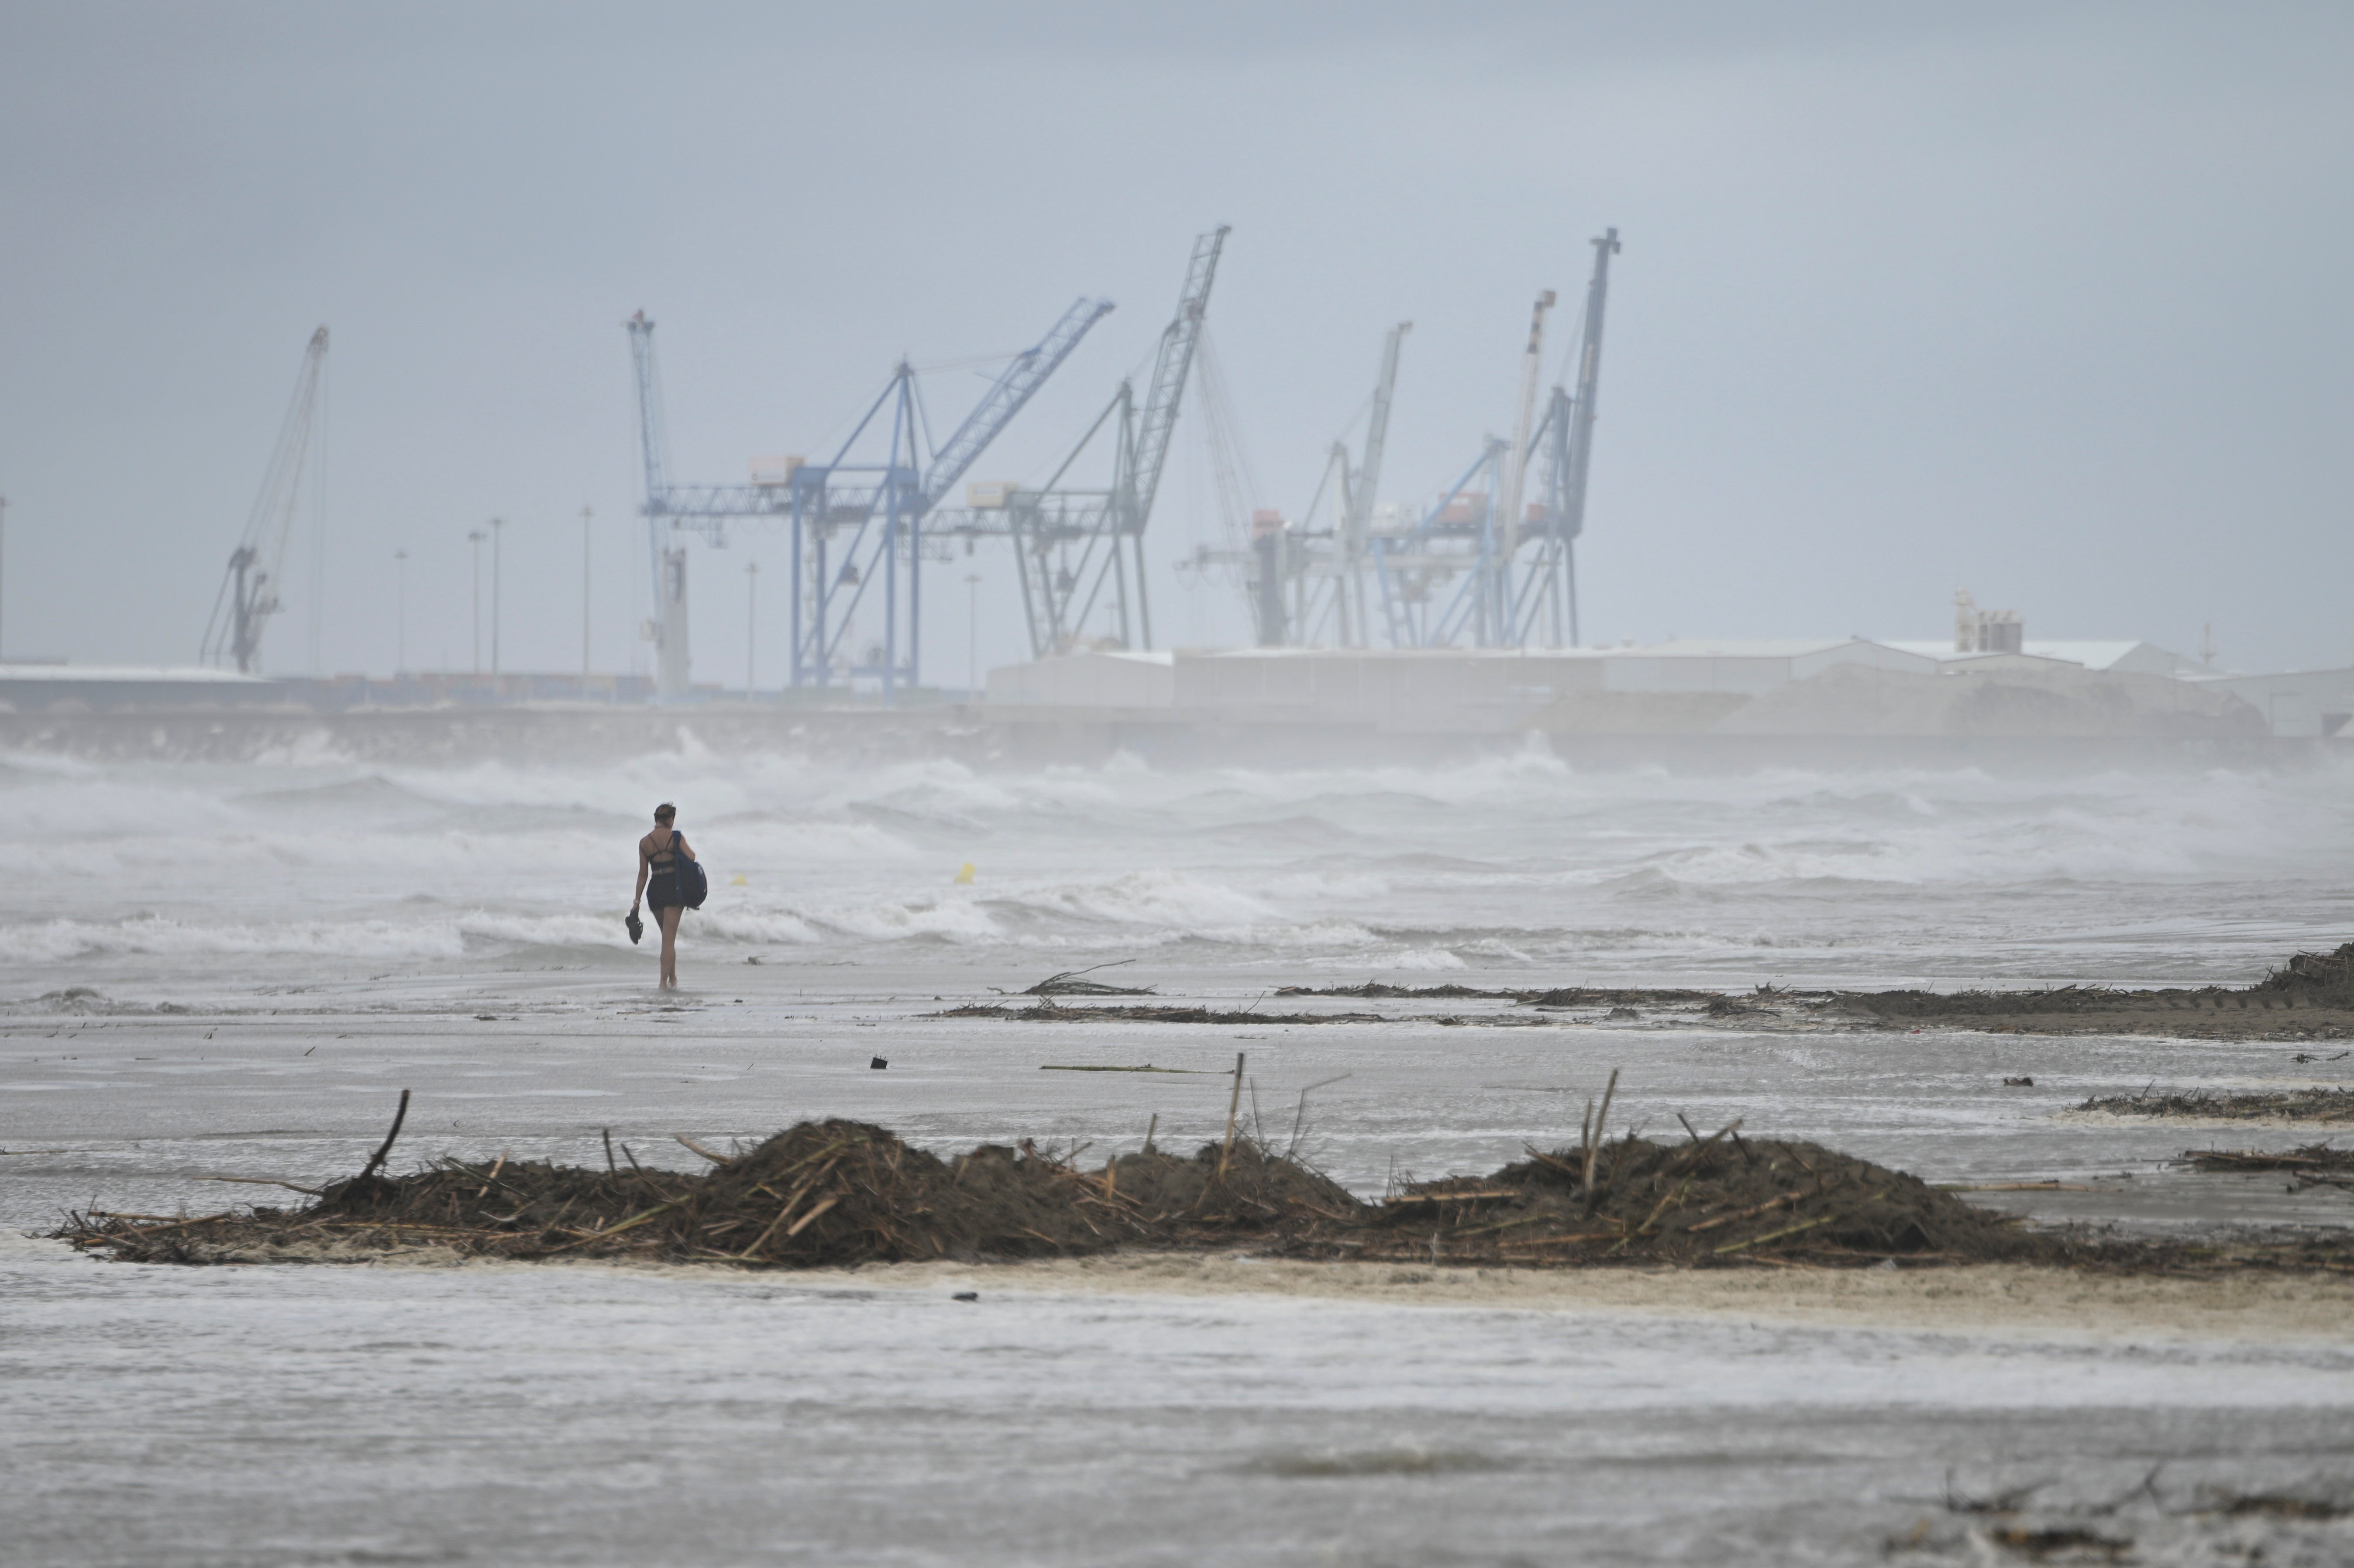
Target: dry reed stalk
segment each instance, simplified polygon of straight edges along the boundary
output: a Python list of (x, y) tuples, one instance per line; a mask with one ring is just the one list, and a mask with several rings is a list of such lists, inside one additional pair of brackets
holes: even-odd
[(1793, 1202), (1808, 1194), (1804, 1188), (1786, 1192), (1749, 1208), (1708, 1219), (1686, 1227), (1686, 1234), (1696, 1234), (1766, 1213), (1787, 1202)]
[(1595, 1170), (1599, 1143), (1606, 1135), (1606, 1125), (1609, 1108), (1619, 1075), (1619, 1070), (1614, 1068), (1608, 1081), (1598, 1115), (1595, 1119), (1591, 1132), (1585, 1143), (1584, 1167), (1584, 1195), (1590, 1208), (1595, 1197)]
[(1226, 1173), (1236, 1130), (1236, 1120), (1242, 1091), (1246, 1055), (1238, 1052), (1234, 1074), (1234, 1086), (1220, 1158), (1216, 1171), (1217, 1179), (1223, 1180)]
[(1827, 1215), (1742, 1241), (1726, 1244), (1714, 1249), (1714, 1255), (1721, 1255), (1743, 1250), (1750, 1246), (1792, 1235), (1832, 1223), (1841, 1216), (1836, 1215)]

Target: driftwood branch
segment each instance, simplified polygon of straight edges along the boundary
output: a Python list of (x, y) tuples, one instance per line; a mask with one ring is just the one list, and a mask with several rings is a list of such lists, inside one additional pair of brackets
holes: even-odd
[(400, 1093), (398, 1109), (390, 1129), (357, 1179), (358, 1183), (366, 1183), (381, 1168), (387, 1158), (401, 1129), (411, 1098), (411, 1091), (404, 1088)]

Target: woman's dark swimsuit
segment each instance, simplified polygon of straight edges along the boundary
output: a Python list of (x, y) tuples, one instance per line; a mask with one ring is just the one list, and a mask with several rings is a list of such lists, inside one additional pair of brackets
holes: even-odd
[(681, 842), (680, 835), (673, 829), (669, 845), (648, 855), (651, 874), (645, 895), (649, 908), (658, 913), (664, 908), (684, 906), (676, 874), (674, 850)]

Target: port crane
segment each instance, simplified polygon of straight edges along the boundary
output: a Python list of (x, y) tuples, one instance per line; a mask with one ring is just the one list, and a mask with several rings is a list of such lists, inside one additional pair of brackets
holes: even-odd
[(1242, 566), (1258, 645), (1367, 647), (1370, 628), (1366, 577), (1381, 475), (1403, 342), (1414, 323), (1401, 321), (1388, 331), (1370, 405), (1363, 452), (1353, 462), (1346, 440), (1333, 441), (1317, 490), (1297, 521), (1270, 511), (1252, 512), (1247, 552), (1201, 551), (1198, 561)]
[[(1596, 254), (1586, 296), (1575, 393), (1553, 387), (1542, 419), (1533, 419), (1536, 363), (1552, 292), (1539, 298), (1525, 354), (1514, 439), (1488, 438), (1479, 457), (1412, 526), (1372, 538), (1373, 559), (1383, 599), (1385, 630), (1393, 647), (1523, 646), (1542, 640), (1554, 646), (1575, 645), (1579, 633), (1574, 546), (1583, 528), (1592, 452), (1610, 260), (1622, 249), (1615, 228), (1592, 240)], [(1538, 501), (1525, 502), (1525, 475), (1531, 459), (1539, 460)]]
[(201, 661), (213, 665), (231, 663), (239, 673), (254, 673), (268, 618), (282, 608), (279, 588), (286, 550), (299, 506), (312, 443), (315, 410), (329, 338), (328, 327), (322, 325), (309, 338), (292, 401), (272, 451), (262, 486), (217, 596), (201, 647)]
[[(1083, 297), (1068, 309), (1038, 344), (1013, 357), (960, 425), (927, 459), (919, 449), (927, 428), (913, 366), (903, 359), (830, 461), (819, 464), (795, 459), (755, 469), (748, 484), (684, 485), (671, 482), (652, 321), (641, 311), (628, 322), (635, 373), (655, 612), (646, 631), (658, 649), (658, 692), (664, 700), (681, 700), (690, 692), (687, 557), (680, 532), (699, 532), (713, 546), (725, 547), (728, 524), (755, 520), (789, 524), (791, 536), (791, 682), (800, 686), (874, 678), (886, 695), (920, 679), (921, 572), (929, 514), (1113, 304)], [(881, 635), (864, 651), (850, 641), (854, 619), (871, 598), (882, 611)], [(881, 457), (851, 461), (878, 433), (888, 440)]]
[[(1150, 648), (1151, 638), (1143, 540), (1187, 384), (1228, 225), (1197, 237), (1175, 313), (1161, 334), (1141, 413), (1127, 380), (1042, 487), (990, 486), (986, 495), (969, 494), (966, 508), (933, 513), (926, 531), (934, 535), (1008, 538), (1016, 551), (1024, 614), (1034, 658), (1066, 652), (1082, 643), (1101, 612), (1102, 638), (1119, 648)], [(1112, 445), (1112, 471), (1108, 485), (1098, 490), (1065, 486), (1075, 464), (1108, 431)]]

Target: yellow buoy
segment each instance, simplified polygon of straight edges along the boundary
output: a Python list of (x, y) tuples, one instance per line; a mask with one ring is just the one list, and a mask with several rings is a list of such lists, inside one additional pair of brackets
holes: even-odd
[(738, 886), (748, 885), (748, 877), (740, 873), (732, 877), (731, 885)]
[(971, 885), (975, 880), (975, 866), (969, 862), (962, 864), (954, 880), (956, 885)]

